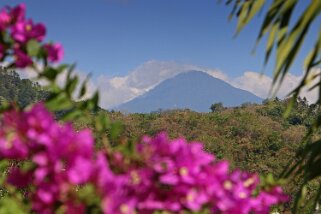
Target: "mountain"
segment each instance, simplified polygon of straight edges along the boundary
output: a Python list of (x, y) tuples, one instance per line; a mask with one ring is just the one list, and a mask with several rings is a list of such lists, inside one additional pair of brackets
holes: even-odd
[(261, 103), (262, 99), (247, 91), (236, 88), (221, 80), (213, 77), (206, 73), (199, 71), (190, 71), (181, 73), (173, 77), (162, 82), (151, 90), (142, 95), (115, 108), (115, 109), (123, 112), (138, 113), (145, 113), (161, 109), (165, 110), (170, 109), (183, 109), (187, 108), (199, 112), (208, 112), (211, 105), (214, 103), (222, 102), (224, 106), (231, 107), (240, 105), (246, 102), (257, 103)]

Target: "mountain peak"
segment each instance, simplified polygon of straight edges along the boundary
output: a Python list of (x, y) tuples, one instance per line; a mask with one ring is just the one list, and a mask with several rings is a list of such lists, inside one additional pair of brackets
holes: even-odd
[(247, 102), (260, 103), (262, 99), (247, 91), (236, 88), (227, 83), (222, 80), (213, 77), (205, 72), (192, 70), (184, 72), (162, 82), (154, 88), (142, 95), (130, 101), (119, 106), (117, 110), (128, 112), (135, 112), (144, 113), (154, 111), (161, 109), (175, 109), (179, 108), (183, 109), (188, 108), (195, 111), (202, 112), (208, 112), (212, 103), (222, 102), (225, 107), (242, 105), (240, 104)]
[(213, 78), (218, 79), (214, 77), (213, 77), (207, 73), (202, 71), (192, 70), (188, 70), (190, 71), (183, 72), (178, 74), (171, 78), (171, 79), (175, 78), (179, 79), (177, 78)]

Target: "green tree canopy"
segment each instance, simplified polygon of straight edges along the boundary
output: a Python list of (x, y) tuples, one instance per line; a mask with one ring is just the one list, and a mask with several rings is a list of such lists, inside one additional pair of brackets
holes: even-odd
[[(311, 0), (301, 14), (294, 16), (294, 10), (304, 1), (294, 0), (273, 0), (269, 1), (263, 0), (227, 0), (226, 5), (232, 5), (232, 11), (229, 18), (237, 17), (238, 21), (237, 28), (237, 34), (252, 20), (257, 13), (263, 10), (264, 18), (257, 39), (257, 44), (265, 37), (267, 38), (264, 63), (266, 64), (270, 61), (270, 57), (273, 50), (275, 51), (275, 65), (273, 75), (273, 88), (277, 90), (282, 84), (286, 75), (289, 71), (301, 48), (308, 34), (312, 27), (317, 27), (318, 35), (314, 42), (314, 46), (306, 56), (303, 63), (305, 72), (301, 81), (291, 93), (292, 98), (285, 115), (289, 117), (291, 108), (297, 103), (297, 99), (302, 89), (310, 83), (317, 82), (309, 88), (311, 90), (315, 88), (319, 89), (319, 94), (315, 107), (319, 108), (321, 101), (321, 72), (313, 73), (313, 68), (320, 66), (321, 60), (321, 30), (319, 17), (321, 13), (321, 0)], [(314, 204), (315, 207), (321, 201), (321, 184), (320, 180), (321, 172), (321, 139), (317, 139), (313, 134), (316, 130), (320, 130), (321, 124), (321, 114), (318, 114), (314, 124), (308, 132), (304, 142), (306, 146), (304, 150), (299, 152), (297, 156), (299, 160), (294, 162), (293, 166), (285, 170), (283, 177), (288, 179), (292, 178), (295, 183), (295, 177), (303, 178), (303, 182), (299, 184), (300, 190), (295, 201), (294, 212), (298, 212), (301, 207), (305, 208)], [(310, 183), (316, 181), (319, 186), (316, 194), (307, 197), (307, 189)], [(296, 114), (292, 119), (292, 123), (301, 123), (303, 118)], [(299, 103), (304, 106), (306, 104), (306, 100), (299, 99)]]
[(220, 103), (215, 103), (210, 106), (210, 110), (213, 112), (218, 112), (224, 110), (224, 107), (222, 102), (218, 102)]
[(3, 68), (0, 68), (0, 103), (4, 101), (4, 100), (17, 102), (20, 106), (24, 107), (30, 104), (38, 101), (45, 100), (50, 94), (42, 88), (37, 82), (33, 82), (27, 79), (21, 79), (17, 72)]

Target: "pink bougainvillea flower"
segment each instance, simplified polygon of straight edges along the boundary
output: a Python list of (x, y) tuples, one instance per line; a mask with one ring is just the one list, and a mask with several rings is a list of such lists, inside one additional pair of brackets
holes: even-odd
[(17, 22), (23, 21), (25, 18), (25, 11), (26, 9), (25, 4), (20, 4), (15, 7), (11, 8), (9, 8), (10, 13), (11, 23), (13, 24)]
[(105, 214), (122, 213), (134, 214), (137, 201), (137, 197), (129, 193), (133, 190), (128, 186), (127, 186), (130, 180), (128, 174), (118, 175), (114, 174), (110, 169), (108, 161), (103, 153), (99, 151), (93, 170), (92, 179), (93, 183), (95, 183), (98, 193), (102, 199), (101, 206)]
[(290, 199), (288, 195), (284, 194), (281, 188), (282, 187), (277, 186), (275, 187), (274, 187), (269, 191), (265, 192), (261, 192), (258, 196), (258, 197), (250, 201), (251, 205), (252, 206), (255, 213), (269, 213), (269, 208), (275, 204), (277, 204), (281, 202), (286, 202)]
[[(0, 121), (0, 125), (0, 159), (4, 158), (22, 160), (28, 157), (29, 152), (27, 147), (23, 139), (23, 135), (20, 135), (20, 133), (16, 131), (19, 126), (20, 128), (22, 123), (20, 122), (24, 120), (24, 119), (22, 115), (15, 109), (12, 109), (12, 110), (5, 112), (3, 116), (3, 126)], [(12, 131), (15, 130), (15, 132)]]
[[(95, 165), (93, 157), (93, 138), (89, 130), (84, 130), (77, 132), (72, 128), (71, 124), (66, 124), (62, 125), (55, 121), (52, 115), (46, 109), (42, 103), (33, 106), (31, 110), (25, 112), (21, 112), (14, 110), (6, 112), (0, 124), (5, 124), (0, 127), (0, 158), (21, 159), (27, 159), (32, 161), (35, 167), (25, 172), (15, 167), (11, 171), (8, 182), (18, 187), (26, 185), (25, 181), (30, 185), (35, 186), (34, 191), (30, 192), (33, 210), (39, 213), (45, 213), (50, 210), (53, 211), (54, 207), (57, 203), (64, 204), (70, 203), (70, 198), (64, 196), (69, 194), (78, 184), (85, 184), (89, 182), (92, 177), (92, 173)], [(70, 210), (74, 210), (77, 207), (70, 206)]]
[[(11, 159), (15, 159), (22, 160), (26, 158), (28, 154), (28, 149), (20, 137), (16, 135), (14, 136), (9, 136), (5, 139), (2, 139), (0, 138), (0, 159), (1, 158), (5, 157)], [(2, 137), (1, 134), (0, 135), (1, 138)]]
[(14, 24), (11, 30), (11, 35), (13, 39), (17, 42), (24, 44), (28, 42), (30, 39), (34, 39), (40, 42), (43, 40), (46, 34), (46, 30), (45, 25), (41, 23), (35, 24), (34, 24), (32, 20), (23, 20)]
[(23, 4), (19, 4), (19, 5), (13, 8), (9, 7), (4, 7), (6, 8), (1, 9), (0, 14), (0, 31), (6, 30), (6, 29), (9, 25), (14, 24), (19, 21), (23, 21), (25, 17), (25, 5)]
[(29, 66), (33, 64), (33, 62), (31, 58), (26, 54), (22, 51), (18, 49), (16, 49), (14, 50), (15, 66), (18, 68), (24, 68)]
[(47, 57), (49, 61), (49, 62), (53, 62), (53, 63), (61, 61), (63, 57), (64, 53), (64, 51), (62, 45), (58, 43), (54, 43), (56, 44), (48, 44), (44, 45), (44, 49), (45, 49), (47, 53)]
[(86, 213), (86, 208), (84, 204), (80, 204), (76, 202), (76, 203), (72, 201), (69, 201), (65, 203), (66, 209), (66, 213), (71, 214), (79, 214)]
[(137, 144), (137, 151), (143, 158), (146, 165), (136, 172), (134, 177), (137, 184), (129, 186), (134, 189), (135, 196), (138, 200), (137, 210), (142, 212), (151, 213), (156, 210), (163, 210), (171, 212), (177, 212), (187, 208), (193, 211), (199, 211), (204, 207), (209, 207), (212, 213), (250, 213), (259, 210), (269, 211), (271, 206), (286, 200), (282, 191), (278, 192), (262, 192), (263, 195), (253, 196), (259, 182), (258, 176), (237, 170), (230, 172), (228, 161), (216, 161), (214, 156), (204, 151), (200, 143), (188, 143), (182, 138), (172, 141), (168, 139), (166, 133), (161, 133), (154, 138), (144, 137), (141, 143)]
[(8, 173), (8, 183), (15, 186), (19, 188), (24, 188), (31, 184), (32, 178), (32, 174), (29, 172), (22, 172), (19, 168), (15, 167), (11, 167)]
[(3, 9), (0, 12), (0, 31), (4, 31), (10, 22), (11, 19), (9, 14), (8, 14), (7, 10)]
[(91, 171), (93, 162), (89, 159), (81, 157), (77, 157), (75, 161), (74, 162), (69, 165), (71, 165), (69, 169), (68, 167), (67, 173), (68, 179), (69, 177), (69, 182), (73, 184), (83, 184), (87, 181), (88, 181), (92, 173)]

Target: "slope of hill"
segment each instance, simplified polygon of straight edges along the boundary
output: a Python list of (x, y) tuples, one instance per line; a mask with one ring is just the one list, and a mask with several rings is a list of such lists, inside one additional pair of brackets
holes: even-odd
[[(305, 134), (307, 128), (311, 126), (312, 122), (320, 112), (319, 106), (309, 105), (305, 99), (299, 99), (290, 115), (286, 120), (282, 115), (286, 108), (288, 101), (277, 100), (264, 101), (263, 104), (247, 104), (239, 107), (227, 108), (222, 108), (212, 113), (200, 113), (189, 110), (179, 110), (157, 111), (152, 113), (146, 114), (137, 113), (133, 114), (123, 114), (119, 112), (110, 112), (100, 109), (99, 113), (105, 115), (113, 121), (121, 121), (124, 130), (117, 136), (122, 138), (120, 139), (111, 140), (111, 144), (114, 145), (127, 139), (134, 141), (139, 137), (146, 134), (153, 135), (161, 131), (165, 131), (173, 138), (184, 136), (190, 141), (199, 141), (204, 143), (205, 148), (219, 159), (227, 159), (231, 162), (232, 166), (254, 172), (264, 173), (262, 174), (270, 173), (277, 175), (289, 164), (289, 160), (294, 158), (297, 151), (303, 146), (300, 142)], [(16, 72), (8, 72), (0, 71), (0, 99), (14, 100), (25, 105), (34, 102), (45, 97), (46, 93), (39, 85), (28, 80), (21, 80), (19, 76)], [(93, 127), (97, 119), (97, 114), (91, 113), (87, 117), (73, 121), (76, 128), (79, 129)], [(291, 195), (295, 192), (297, 185), (290, 185), (285, 188)], [(109, 136), (116, 135), (109, 129), (103, 132)], [(97, 138), (97, 147), (102, 147), (104, 143)], [(94, 135), (97, 136), (99, 131), (93, 129)], [(200, 75), (197, 71), (194, 75)]]
[[(278, 176), (287, 167), (289, 167), (289, 161), (295, 159), (297, 151), (303, 148), (301, 141), (316, 115), (320, 113), (319, 107), (314, 105), (310, 105), (303, 99), (299, 99), (289, 117), (285, 119), (282, 116), (288, 104), (288, 100), (281, 101), (277, 99), (264, 101), (262, 104), (247, 104), (240, 107), (227, 108), (211, 113), (200, 113), (188, 110), (175, 110), (161, 111), (145, 114), (140, 113), (130, 114), (123, 114), (120, 112), (99, 112), (107, 116), (112, 121), (120, 121), (122, 125), (123, 130), (117, 139), (110, 141), (112, 145), (129, 140), (134, 143), (140, 136), (147, 134), (151, 136), (162, 131), (166, 131), (171, 138), (184, 137), (190, 141), (198, 141), (203, 143), (207, 151), (211, 152), (219, 159), (228, 159), (233, 167), (240, 168), (249, 171), (264, 174), (272, 173), (274, 176)], [(97, 119), (96, 115), (92, 115), (91, 118), (87, 118), (80, 120), (74, 122), (77, 129), (92, 127)], [(286, 185), (286, 191), (293, 196), (298, 187), (297, 182)], [(112, 136), (116, 133), (112, 129), (106, 131), (107, 136)], [(96, 145), (100, 148), (104, 146), (103, 142), (98, 140)], [(318, 188), (312, 186), (310, 190), (313, 191)]]
[(262, 99), (247, 91), (236, 88), (221, 80), (213, 77), (201, 71), (190, 71), (188, 72), (182, 73), (174, 77), (164, 81), (154, 88), (143, 95), (119, 106), (115, 109), (125, 112), (130, 112), (145, 113), (155, 111), (161, 109), (185, 109), (187, 108), (199, 112), (209, 112), (209, 108), (212, 103), (222, 102), (225, 107), (238, 106), (245, 102), (260, 103)]
[(14, 71), (9, 71), (5, 69), (0, 67), (0, 100), (12, 101), (16, 102), (23, 107), (35, 102), (46, 99), (50, 94), (41, 88), (39, 84), (31, 81), (27, 79), (21, 79), (18, 74)]
[[(183, 136), (192, 141), (200, 141), (204, 143), (209, 151), (215, 153), (219, 158), (230, 159), (234, 166), (252, 171), (278, 174), (288, 163), (300, 146), (300, 142), (306, 131), (311, 125), (317, 113), (318, 106), (309, 106), (304, 100), (298, 101), (291, 114), (285, 120), (282, 116), (287, 106), (287, 101), (273, 100), (271, 101), (266, 101), (262, 104), (247, 104), (240, 107), (228, 108), (212, 113), (200, 113), (188, 110), (175, 110), (161, 111), (145, 114), (140, 113), (130, 114), (123, 114), (119, 112), (102, 112), (113, 121), (120, 121), (124, 127), (124, 136), (130, 139), (139, 137), (145, 134), (153, 135), (161, 131), (167, 131), (172, 138)], [(78, 121), (75, 123), (78, 128), (86, 128), (92, 125), (89, 118), (82, 121)]]

